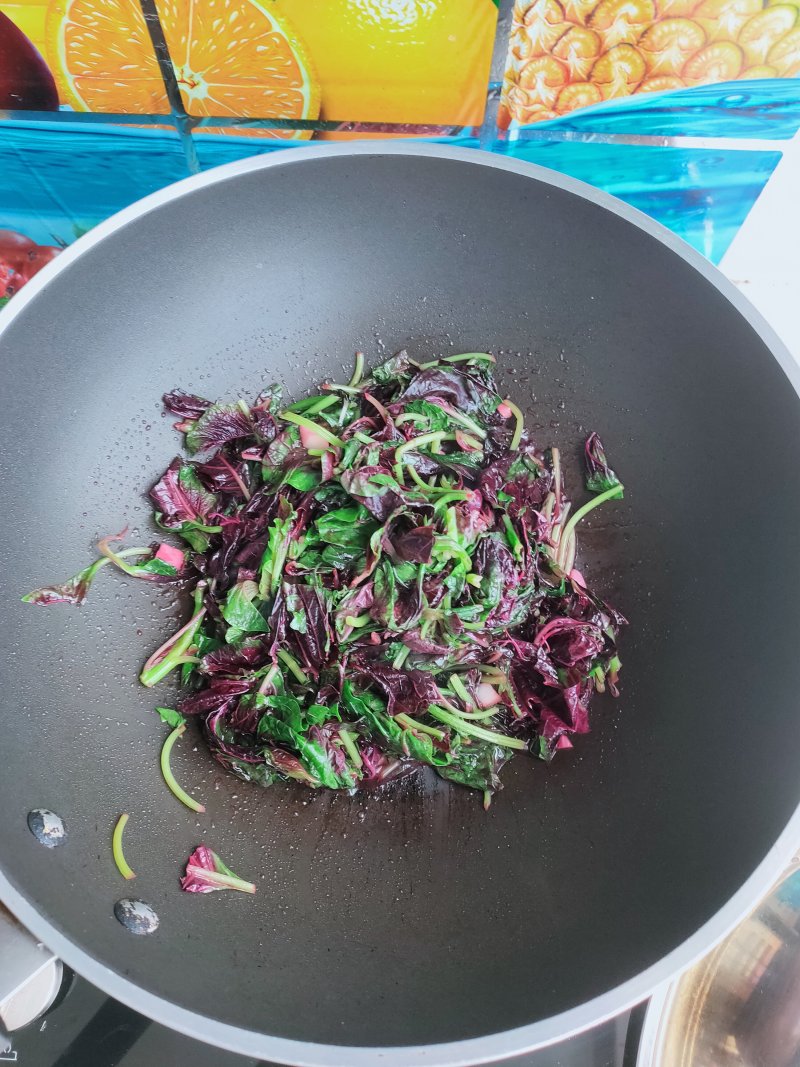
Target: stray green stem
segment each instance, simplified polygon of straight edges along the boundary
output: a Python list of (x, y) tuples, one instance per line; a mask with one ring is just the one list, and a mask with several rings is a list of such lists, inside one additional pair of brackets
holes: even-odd
[(596, 689), (598, 693), (605, 693), (605, 674), (601, 665), (599, 664), (589, 672), (590, 676), (594, 679)]
[(492, 364), (496, 364), (496, 359), (493, 355), (486, 353), (475, 352), (473, 353), (467, 353), (456, 355), (446, 356), (442, 358), (442, 362), (453, 363), (472, 360), (484, 361)]
[(560, 451), (557, 447), (551, 448), (551, 458), (553, 478), (554, 496), (554, 512), (560, 519), (561, 507), (562, 483), (562, 478), (560, 456)]
[(468, 553), (461, 548), (451, 537), (442, 536), (436, 539), (434, 547), (435, 554), (439, 557), (448, 552), (451, 558), (456, 558), (464, 565), (465, 571), (470, 572), (472, 568), (472, 561)]
[(200, 813), (205, 813), (205, 806), (199, 803), (186, 793), (177, 782), (172, 772), (170, 762), (172, 749), (177, 739), (185, 733), (187, 724), (183, 723), (175, 728), (168, 736), (162, 748), (160, 758), (160, 767), (165, 783), (178, 800), (190, 809)]
[(252, 894), (256, 892), (256, 885), (234, 876), (227, 875), (188, 863), (186, 870), (187, 876), (195, 875), (205, 883), (211, 885), (238, 890)]
[(352, 732), (344, 729), (340, 729), (338, 735), (353, 764), (360, 770), (363, 766), (363, 759), (357, 746), (354, 739), (356, 735)]
[(194, 592), (195, 612), (189, 621), (151, 655), (144, 665), (139, 677), (142, 684), (148, 687), (154, 686), (176, 667), (181, 664), (192, 645), (206, 611), (201, 605), (205, 586), (205, 582), (199, 582)]
[(611, 499), (622, 497), (624, 488), (623, 484), (619, 484), (610, 488), (587, 502), (572, 515), (561, 533), (559, 555), (557, 561), (561, 566), (565, 553), (565, 548), (578, 523), (589, 513), (598, 506)]
[(371, 615), (367, 612), (357, 616), (347, 615), (344, 620), (346, 625), (354, 628), (363, 626), (368, 624), (372, 619)]
[(364, 365), (364, 352), (357, 352), (355, 356), (355, 368), (352, 376), (348, 384), (351, 388), (357, 386), (363, 377)]
[(324, 396), (317, 396), (304, 399), (288, 406), (286, 410), (299, 414), (314, 414), (326, 409), (338, 401), (337, 397), (333, 395), (326, 395)]
[(449, 680), (450, 686), (458, 697), (464, 702), (467, 711), (474, 709), (475, 705), (474, 700), (457, 674), (452, 674)]
[(408, 646), (403, 646), (395, 657), (392, 663), (392, 667), (397, 670), (401, 668), (410, 653)]
[(266, 672), (258, 690), (258, 695), (265, 695), (267, 691), (273, 684), (275, 677), (280, 673), (280, 669), (277, 665), (273, 664)]
[(446, 440), (455, 440), (455, 434), (444, 431), (433, 431), (406, 441), (397, 447), (395, 451), (395, 476), (398, 482), (402, 481), (402, 457), (408, 450), (416, 450), (425, 445), (436, 445)]
[(462, 712), (459, 713), (460, 718), (467, 720), (480, 720), (493, 718), (501, 709), (503, 705), (496, 705), (489, 708), (480, 710), (472, 713)]
[(112, 852), (115, 864), (120, 873), (125, 879), (130, 880), (136, 877), (135, 873), (128, 864), (123, 853), (122, 841), (122, 837), (124, 830), (130, 816), (126, 813), (120, 816), (115, 826), (112, 837)]
[(344, 447), (344, 442), (325, 427), (304, 416), (288, 410), (279, 413), (279, 417), (283, 420), (305, 428), (317, 433), (320, 437), (336, 447)]
[(487, 434), (476, 422), (469, 417), (461, 413), (454, 410), (447, 411), (449, 417), (462, 425), (473, 433), (482, 440), (486, 438)]
[(517, 450), (520, 442), (524, 425), (524, 417), (520, 408), (508, 398), (504, 402), (514, 415), (516, 422), (515, 429), (509, 446), (511, 451)]
[(495, 744), (499, 746), (520, 750), (524, 750), (528, 747), (524, 740), (507, 736), (475, 725), (469, 722), (465, 722), (461, 716), (448, 712), (434, 704), (428, 706), (428, 714), (452, 727), (457, 733), (478, 738)]
[(450, 491), (445, 490), (442, 495), (437, 500), (434, 505), (434, 510), (438, 510), (442, 507), (452, 502), (468, 500), (472, 494), (471, 492), (458, 490)]
[(414, 467), (407, 461), (404, 464), (406, 471), (410, 474), (412, 479), (422, 491), (428, 495), (450, 492), (450, 485), (438, 487), (435, 484), (435, 477), (431, 478), (430, 482), (426, 482), (418, 473)]
[(501, 682), (492, 684), (497, 684), (501, 691), (509, 700), (512, 706), (513, 713), (516, 718), (520, 719), (524, 717), (522, 710), (519, 705), (514, 694), (513, 689), (507, 676)]
[(395, 721), (405, 728), (422, 732), (431, 736), (438, 740), (443, 740), (445, 736), (443, 732), (437, 728), (420, 722), (404, 713), (394, 716)]
[(508, 543), (516, 560), (519, 561), (522, 559), (523, 550), (522, 543), (514, 528), (510, 517), (504, 512), (502, 518)]
[(321, 387), (327, 390), (346, 393), (352, 395), (361, 395), (362, 389), (354, 386), (338, 384), (339, 383), (326, 383)]
[(284, 650), (278, 650), (277, 655), (299, 683), (304, 684), (308, 684), (309, 680), (308, 676), (303, 670), (291, 654)]
[[(97, 547), (104, 558), (104, 562), (106, 561), (114, 563), (119, 569), (133, 577), (138, 577), (135, 569), (123, 562), (124, 557), (136, 555), (152, 555), (151, 549), (147, 548), (129, 548), (116, 553), (111, 550), (108, 545), (110, 538), (103, 538), (98, 542)], [(99, 564), (97, 568), (99, 571)]]

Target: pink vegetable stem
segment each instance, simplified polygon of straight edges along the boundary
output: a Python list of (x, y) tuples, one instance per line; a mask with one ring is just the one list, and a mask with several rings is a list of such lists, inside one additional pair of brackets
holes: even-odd
[(203, 607), (178, 631), (159, 647), (149, 658), (144, 665), (141, 673), (144, 673), (156, 666), (169, 652), (173, 645), (195, 624), (205, 615), (207, 609)]
[(171, 566), (179, 571), (184, 567), (185, 557), (183, 551), (166, 543), (161, 543), (156, 552), (154, 558)]

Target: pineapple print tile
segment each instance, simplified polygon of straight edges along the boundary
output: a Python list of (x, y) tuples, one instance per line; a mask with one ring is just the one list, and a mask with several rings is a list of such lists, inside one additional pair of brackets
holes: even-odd
[(737, 79), (800, 77), (800, 0), (516, 0), (499, 120), (501, 128), (556, 118), (583, 107), (637, 93), (656, 92)]

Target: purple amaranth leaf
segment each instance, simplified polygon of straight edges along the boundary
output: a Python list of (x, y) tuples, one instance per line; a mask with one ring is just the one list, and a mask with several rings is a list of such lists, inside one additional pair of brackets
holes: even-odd
[(371, 661), (365, 653), (360, 650), (358, 654), (353, 656), (350, 666), (350, 673), (368, 683), (372, 683), (382, 691), (387, 701), (387, 714), (392, 715), (403, 712), (413, 717), (421, 712), (426, 713), (428, 705), (440, 699), (440, 694), (431, 674), (417, 669), (405, 670), (396, 669), (386, 663)]
[(183, 419), (196, 420), (211, 406), (211, 402), (195, 395), (189, 394), (178, 389), (166, 394), (162, 398), (164, 406), (168, 412)]
[(404, 561), (425, 564), (430, 563), (436, 530), (433, 525), (424, 525), (415, 527), (403, 533), (396, 534), (391, 537), (392, 546), (398, 558)]
[(211, 675), (220, 674), (231, 675), (250, 672), (268, 660), (265, 640), (260, 640), (250, 644), (236, 647), (227, 645), (209, 653), (204, 656), (198, 669), (205, 674)]
[(440, 367), (421, 371), (415, 375), (397, 400), (405, 402), (420, 398), (435, 404), (438, 397), (447, 405), (465, 414), (487, 417), (495, 412), (500, 399), (499, 395), (483, 383), (478, 377), (452, 366), (445, 368)]
[(597, 433), (593, 432), (586, 438), (585, 447), (586, 487), (589, 491), (597, 493), (606, 491), (620, 485), (619, 479), (608, 463), (603, 445)]
[(219, 493), (223, 492), (242, 497), (248, 501), (251, 497), (249, 482), (249, 475), (246, 463), (238, 458), (229, 459), (222, 449), (209, 460), (203, 463), (195, 463), (195, 470), (201, 481), (209, 490)]
[(82, 605), (85, 601), (93, 580), (98, 572), (108, 561), (103, 557), (76, 574), (63, 583), (44, 587), (34, 590), (22, 598), (23, 602), (41, 605), (50, 605), (60, 603), (75, 605)]
[(403, 491), (388, 468), (377, 466), (366, 466), (356, 470), (348, 470), (341, 473), (340, 480), (342, 487), (356, 500), (363, 504), (371, 514), (381, 522), (386, 522), (392, 513), (396, 511), (404, 502)]
[(215, 451), (228, 442), (253, 436), (254, 429), (251, 417), (239, 404), (212, 404), (186, 432), (186, 447), (190, 453), (195, 454)]
[(201, 844), (194, 851), (187, 862), (185, 874), (181, 881), (181, 887), (185, 892), (206, 893), (226, 889), (236, 890), (252, 894), (256, 893), (256, 886), (238, 877), (225, 865), (217, 854), (205, 845)]
[(213, 677), (205, 688), (189, 695), (179, 701), (178, 708), (184, 715), (192, 715), (205, 714), (229, 705), (234, 698), (248, 691), (253, 685), (252, 681), (244, 679)]
[(298, 609), (302, 612), (305, 625), (303, 630), (289, 627), (287, 634), (293, 648), (297, 651), (304, 668), (312, 677), (317, 678), (322, 667), (327, 663), (334, 638), (326, 605), (318, 589), (307, 585), (297, 584), (290, 586), (284, 586), (284, 599), (288, 601), (290, 595), (294, 598)]
[(194, 522), (205, 523), (217, 506), (217, 499), (215, 495), (204, 488), (197, 476), (193, 466), (176, 457), (171, 463), (161, 478), (150, 491), (150, 496), (159, 512), (162, 525), (169, 528), (177, 527), (186, 522)]

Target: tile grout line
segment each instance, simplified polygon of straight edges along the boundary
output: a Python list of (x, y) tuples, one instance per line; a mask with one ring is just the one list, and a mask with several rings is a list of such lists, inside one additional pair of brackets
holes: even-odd
[(200, 165), (191, 131), (191, 121), (186, 112), (165, 36), (154, 0), (139, 0), (142, 12), (153, 47), (171, 111), (173, 121), (179, 137), (189, 173), (196, 174), (200, 172)]

